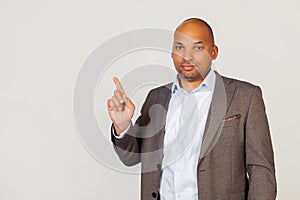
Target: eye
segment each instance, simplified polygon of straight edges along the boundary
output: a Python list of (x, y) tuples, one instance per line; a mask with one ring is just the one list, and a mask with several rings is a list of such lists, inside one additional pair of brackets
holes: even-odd
[(195, 46), (195, 50), (199, 50), (197, 51), (202, 50), (205, 48), (202, 46)]
[(182, 50), (183, 48), (184, 47), (179, 45), (175, 47), (177, 51), (178, 50)]

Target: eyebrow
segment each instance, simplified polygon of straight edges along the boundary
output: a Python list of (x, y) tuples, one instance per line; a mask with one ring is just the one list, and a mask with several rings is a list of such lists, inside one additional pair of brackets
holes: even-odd
[[(204, 44), (204, 42), (202, 41), (198, 41), (198, 42), (193, 43), (195, 44)], [(183, 45), (183, 43), (177, 41), (176, 43), (179, 45)]]
[(202, 41), (198, 41), (198, 42), (193, 43), (195, 44), (204, 44), (204, 42)]

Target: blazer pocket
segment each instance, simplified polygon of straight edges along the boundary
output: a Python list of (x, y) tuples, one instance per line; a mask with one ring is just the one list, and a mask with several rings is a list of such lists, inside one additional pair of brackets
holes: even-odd
[(239, 122), (240, 117), (241, 119), (241, 114), (237, 114), (232, 116), (226, 117), (223, 121), (223, 127), (231, 127), (238, 126)]

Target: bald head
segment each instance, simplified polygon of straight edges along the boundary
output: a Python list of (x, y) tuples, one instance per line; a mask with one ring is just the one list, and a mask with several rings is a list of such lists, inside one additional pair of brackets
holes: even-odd
[(190, 33), (197, 34), (205, 35), (207, 39), (207, 41), (211, 44), (209, 45), (213, 45), (215, 44), (214, 39), (214, 37), (212, 29), (208, 23), (201, 19), (197, 18), (189, 18), (185, 20), (176, 28), (174, 35), (175, 34), (179, 32), (180, 33), (188, 36)]

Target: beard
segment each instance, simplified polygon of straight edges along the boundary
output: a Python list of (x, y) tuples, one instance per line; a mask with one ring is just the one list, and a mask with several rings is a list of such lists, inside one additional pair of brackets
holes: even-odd
[(179, 76), (185, 80), (191, 82), (189, 81), (194, 81), (204, 79), (204, 75), (203, 77), (197, 70), (193, 70), (193, 72), (190, 72), (192, 71), (187, 72), (183, 70), (178, 70), (178, 72)]

